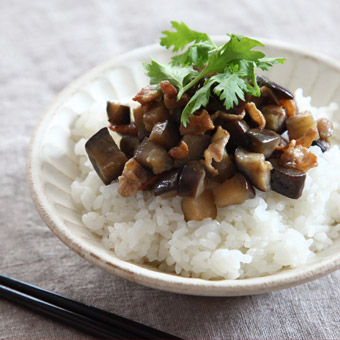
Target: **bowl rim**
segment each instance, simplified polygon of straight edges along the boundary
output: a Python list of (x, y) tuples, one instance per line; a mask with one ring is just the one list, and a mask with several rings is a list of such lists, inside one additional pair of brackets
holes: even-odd
[[(48, 124), (50, 119), (58, 112), (58, 108), (64, 103), (82, 87), (91, 82), (107, 70), (128, 58), (138, 55), (151, 56), (153, 51), (160, 51), (164, 49), (157, 44), (152, 44), (135, 49), (123, 54), (117, 58), (111, 59), (92, 68), (74, 80), (57, 95), (47, 108), (39, 120), (32, 135), (27, 156), (26, 175), (33, 203), (42, 219), (50, 229), (63, 243), (89, 262), (106, 271), (128, 280), (148, 287), (176, 293), (205, 296), (235, 296), (259, 294), (290, 287), (316, 279), (332, 272), (340, 268), (340, 252), (333, 254), (315, 263), (307, 264), (300, 268), (283, 270), (275, 274), (252, 278), (238, 279), (207, 280), (195, 278), (188, 278), (169, 273), (162, 272), (123, 260), (108, 254), (103, 254), (99, 249), (91, 247), (91, 245), (81, 241), (80, 237), (75, 237), (59, 217), (54, 214), (52, 206), (49, 202), (39, 176), (40, 164), (38, 156), (44, 129)], [(281, 48), (294, 53), (318, 60), (340, 71), (340, 62), (318, 52), (311, 51), (303, 47), (270, 39), (258, 39), (266, 46)], [(217, 42), (225, 40), (225, 36), (212, 36)]]

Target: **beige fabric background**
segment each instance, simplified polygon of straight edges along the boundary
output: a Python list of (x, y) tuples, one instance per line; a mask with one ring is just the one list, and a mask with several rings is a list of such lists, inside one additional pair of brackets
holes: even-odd
[[(195, 29), (215, 34), (231, 32), (260, 37), (273, 38), (301, 45), (340, 60), (340, 2), (336, 0), (310, 1), (243, 0), (239, 1), (129, 0), (120, 1), (88, 0), (0, 0), (0, 234), (0, 272), (81, 301), (135, 320), (188, 339), (340, 339), (340, 271), (301, 286), (264, 295), (228, 298), (215, 298), (184, 296), (158, 291), (131, 283), (100, 270), (79, 257), (58, 240), (43, 223), (32, 204), (25, 178), (26, 155), (33, 128), (49, 103), (70, 81), (97, 64), (140, 46), (158, 42), (161, 30), (169, 29), (169, 20), (184, 21)], [(0, 339), (89, 339), (91, 337), (0, 299)]]

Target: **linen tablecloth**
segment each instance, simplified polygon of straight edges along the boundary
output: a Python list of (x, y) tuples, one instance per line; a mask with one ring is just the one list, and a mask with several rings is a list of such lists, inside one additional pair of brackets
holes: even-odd
[[(263, 295), (227, 298), (214, 298), (178, 295), (151, 289), (132, 283), (105, 272), (82, 259), (58, 240), (42, 221), (32, 203), (25, 177), (25, 164), (31, 135), (36, 124), (51, 100), (72, 80), (97, 64), (141, 46), (158, 42), (161, 30), (170, 29), (170, 20), (184, 21), (192, 28), (212, 34), (234, 33), (283, 40), (340, 59), (340, 2), (334, 0), (312, 1), (239, 0), (187, 1), (139, 0), (110, 1), (98, 0), (0, 0), (0, 211), (0, 272), (55, 292), (126, 317), (187, 339), (340, 339), (340, 270), (323, 278), (292, 288)], [(0, 299), (0, 339), (91, 339), (91, 337), (50, 319)]]

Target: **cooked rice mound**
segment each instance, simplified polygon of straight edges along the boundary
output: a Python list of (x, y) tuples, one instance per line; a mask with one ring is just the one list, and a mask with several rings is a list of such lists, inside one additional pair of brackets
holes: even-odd
[[(75, 153), (79, 160), (80, 175), (72, 184), (72, 197), (76, 205), (82, 212), (82, 221), (87, 228), (100, 237), (103, 246), (114, 253), (121, 259), (141, 263), (151, 263), (162, 271), (175, 273), (187, 277), (197, 277), (205, 279), (237, 279), (272, 274), (283, 268), (298, 267), (312, 260), (316, 253), (330, 246), (340, 233), (340, 157), (339, 140), (334, 139), (332, 148), (323, 154), (317, 145), (310, 148), (318, 156), (318, 166), (308, 171), (303, 196), (296, 201), (273, 192), (263, 192), (256, 190), (256, 198), (241, 204), (218, 209), (216, 220), (209, 219), (185, 222), (181, 207), (181, 198), (177, 197), (167, 199), (156, 197), (151, 193), (139, 191), (136, 196), (124, 198), (117, 194), (118, 182), (105, 186), (94, 171), (85, 151), (84, 145), (88, 137), (107, 124), (104, 106), (97, 104), (96, 110), (102, 106), (101, 119), (91, 110), (81, 113), (72, 130), (72, 136), (76, 140)], [(309, 97), (303, 97), (301, 89), (295, 93), (299, 109), (311, 111), (316, 119), (326, 117), (334, 121), (333, 115), (337, 108), (336, 104), (317, 109), (311, 106)], [(335, 123), (334, 137), (340, 134), (339, 124)]]

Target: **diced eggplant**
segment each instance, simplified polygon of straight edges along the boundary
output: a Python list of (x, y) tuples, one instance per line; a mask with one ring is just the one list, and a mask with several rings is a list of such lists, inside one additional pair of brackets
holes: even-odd
[(261, 94), (260, 97), (253, 97), (252, 99), (258, 107), (266, 105), (274, 104), (275, 105), (280, 105), (280, 102), (276, 94), (274, 93), (272, 89), (266, 86), (261, 86), (260, 90)]
[(235, 162), (237, 167), (240, 171), (246, 178), (250, 180), (251, 184), (258, 188), (259, 190), (266, 191), (270, 191), (270, 173), (272, 166), (270, 162), (266, 161), (264, 155), (260, 153), (249, 152), (242, 147), (238, 147), (235, 151)]
[(156, 196), (163, 195), (167, 193), (173, 192), (177, 194), (178, 190), (178, 187), (179, 177), (181, 173), (182, 169), (176, 169), (166, 172), (159, 177), (153, 185), (153, 189), (155, 197)]
[(226, 180), (214, 188), (213, 189), (214, 201), (217, 206), (222, 207), (235, 204), (241, 204), (247, 200), (247, 199), (251, 199), (255, 197), (255, 190), (248, 181), (242, 174), (238, 173), (231, 178)]
[(135, 122), (131, 122), (130, 124), (124, 125), (111, 125), (109, 126), (110, 130), (114, 131), (121, 135), (121, 136), (128, 135), (133, 136), (137, 136), (138, 134), (138, 130)]
[(315, 145), (319, 147), (323, 153), (327, 151), (328, 149), (329, 151), (330, 145), (330, 144), (324, 140), (320, 139), (317, 140), (312, 143), (312, 145)]
[(154, 143), (149, 138), (145, 138), (139, 146), (136, 151), (134, 158), (140, 163), (149, 169), (155, 174), (159, 174), (172, 169), (173, 167), (173, 161), (171, 157), (167, 154), (167, 150), (161, 146)]
[(306, 173), (296, 169), (289, 168), (285, 168), (279, 165), (278, 159), (271, 159), (271, 161), (273, 168), (271, 172), (271, 189), (276, 192), (290, 198), (295, 199), (299, 198), (302, 194), (304, 187), (306, 177)]
[(125, 105), (121, 105), (121, 104), (108, 101), (107, 103), (107, 107), (106, 109), (108, 117), (108, 121), (113, 125), (125, 125), (130, 124), (131, 119), (130, 118), (130, 107)]
[(205, 183), (206, 173), (203, 165), (199, 162), (192, 162), (186, 165), (185, 165), (181, 173), (179, 178), (178, 189), (178, 195), (182, 197), (189, 197), (193, 198), (198, 196), (204, 191), (205, 187)]
[(279, 144), (281, 138), (278, 134), (271, 130), (267, 129), (254, 128), (256, 129), (251, 129), (246, 132), (249, 139), (249, 143), (247, 147), (248, 150), (253, 152), (260, 153), (264, 154), (265, 158), (269, 158)]
[(149, 133), (145, 128), (143, 118), (144, 113), (142, 107), (138, 107), (133, 110), (134, 119), (138, 130), (138, 137), (139, 141), (141, 141), (146, 137), (150, 134)]
[[(217, 111), (225, 111), (224, 101), (219, 98), (216, 94), (212, 94), (206, 107), (207, 111), (211, 113), (213, 113)], [(244, 102), (243, 100), (239, 100), (238, 104), (234, 106), (230, 109), (229, 108), (228, 113), (236, 115), (240, 114), (244, 111), (246, 103), (249, 101), (250, 97), (246, 94)]]
[(203, 157), (204, 152), (209, 145), (211, 139), (211, 135), (196, 136), (198, 135), (187, 135), (183, 136), (182, 141), (185, 142), (188, 147), (188, 156), (182, 159), (176, 159), (174, 163), (174, 165), (176, 168), (184, 166), (186, 164), (191, 161), (202, 159)]
[(123, 136), (120, 141), (120, 149), (127, 157), (129, 159), (133, 157), (139, 145), (139, 141), (138, 137), (134, 136), (126, 135), (127, 136)]
[(169, 110), (165, 107), (164, 103), (159, 103), (155, 102), (149, 109), (147, 109), (143, 116), (143, 120), (145, 128), (148, 132), (151, 132), (155, 124), (169, 120), (170, 116)]
[(109, 132), (107, 128), (103, 128), (100, 130), (88, 140), (85, 146), (86, 151), (93, 166), (98, 175), (101, 179), (106, 185), (110, 184), (113, 180), (118, 178), (121, 174), (127, 159), (126, 155), (122, 152), (119, 149)]
[(227, 150), (229, 154), (234, 154), (236, 148), (240, 146), (246, 146), (249, 142), (246, 132), (250, 129), (247, 123), (243, 120), (238, 120), (240, 121), (232, 121), (222, 125), (224, 129), (228, 131), (230, 134), (230, 138), (227, 145)]
[(167, 120), (163, 122), (156, 123), (153, 128), (150, 135), (150, 140), (155, 143), (163, 147), (168, 150), (173, 147), (179, 143), (180, 137), (178, 130), (174, 124), (174, 123), (171, 122)]
[(294, 95), (288, 90), (283, 87), (272, 81), (266, 77), (262, 75), (257, 75), (256, 78), (256, 80), (258, 84), (260, 87), (265, 86), (266, 86), (271, 89), (272, 89), (279, 99), (294, 99)]
[(280, 105), (264, 105), (266, 106), (262, 106), (261, 110), (265, 118), (266, 122), (265, 128), (268, 129), (272, 130), (278, 133), (282, 133), (284, 130), (287, 117), (285, 109)]
[(188, 197), (183, 198), (181, 205), (184, 216), (186, 221), (195, 220), (199, 221), (208, 218), (215, 219), (217, 214), (217, 210), (216, 206), (214, 202), (212, 191), (209, 189), (207, 189), (197, 197), (193, 198), (186, 198)]
[(217, 175), (213, 177), (214, 181), (216, 181), (220, 183), (233, 176), (233, 175), (236, 171), (236, 168), (233, 161), (231, 156), (226, 153), (223, 156), (222, 160), (219, 162), (214, 161), (212, 162), (212, 166), (218, 171), (218, 175)]
[[(300, 113), (294, 116), (290, 117), (287, 118), (286, 123), (286, 127), (287, 127), (290, 140), (295, 139), (297, 139), (301, 137), (310, 129), (316, 129), (317, 131), (317, 124), (311, 112), (305, 111), (307, 112)], [(315, 140), (319, 138), (318, 133), (315, 139)]]

